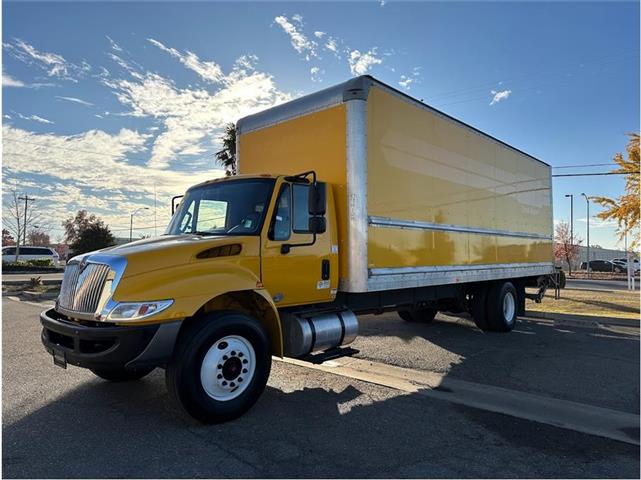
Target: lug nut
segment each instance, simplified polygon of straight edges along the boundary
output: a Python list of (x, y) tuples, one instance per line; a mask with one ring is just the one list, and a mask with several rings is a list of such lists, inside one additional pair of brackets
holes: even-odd
[(243, 352), (239, 352), (238, 355), (239, 357), (243, 357)]
[(224, 386), (228, 385), (227, 384), (227, 381), (223, 381), (222, 384)]
[(226, 356), (225, 354), (223, 357), (223, 360), (227, 360), (228, 358), (227, 354)]
[(218, 364), (217, 367), (218, 369), (222, 369), (224, 367), (220, 364)]
[(243, 378), (242, 377), (238, 377), (238, 379), (237, 379), (239, 383), (243, 381)]
[(236, 352), (235, 351), (231, 351), (231, 355), (234, 356), (236, 355)]
[(222, 374), (218, 374), (217, 377), (218, 379), (222, 379), (223, 377), (223, 375)]
[(241, 362), (244, 364), (247, 364), (248, 363), (247, 359), (245, 359)]
[(242, 373), (246, 374), (248, 372), (247, 369), (242, 369)]

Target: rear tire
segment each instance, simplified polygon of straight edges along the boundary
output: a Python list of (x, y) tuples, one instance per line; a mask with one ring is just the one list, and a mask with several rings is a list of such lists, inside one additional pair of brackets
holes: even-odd
[(127, 370), (123, 368), (117, 369), (93, 369), (91, 370), (94, 374), (103, 379), (114, 382), (121, 382), (138, 380), (144, 377), (153, 371), (155, 367), (150, 367), (133, 370)]
[(489, 289), (487, 293), (486, 305), (488, 330), (498, 332), (509, 332), (515, 327), (518, 308), (518, 298), (516, 289), (511, 282), (503, 282), (492, 285)]
[(199, 421), (209, 424), (225, 422), (239, 417), (254, 405), (264, 390), (271, 370), (271, 353), (267, 335), (261, 324), (252, 317), (238, 312), (228, 311), (208, 314), (198, 319), (180, 333), (172, 359), (166, 370), (166, 384), (171, 397), (184, 411)]
[(421, 309), (407, 310), (402, 310), (398, 311), (399, 316), (404, 320), (411, 323), (430, 323), (434, 320), (435, 316), (438, 312), (438, 310), (433, 308), (419, 308)]

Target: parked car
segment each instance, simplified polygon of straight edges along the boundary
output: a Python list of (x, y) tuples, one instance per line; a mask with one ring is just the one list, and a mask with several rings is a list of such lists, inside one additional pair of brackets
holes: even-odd
[[(627, 265), (628, 263), (627, 258), (616, 258), (611, 261), (616, 264), (622, 265), (625, 271), (626, 270), (627, 272)], [(641, 268), (640, 264), (638, 259), (633, 259), (631, 263), (632, 263), (633, 272), (638, 272)]]
[[(57, 252), (51, 248), (47, 247), (21, 246), (19, 250), (18, 261), (39, 260), (51, 260), (55, 266), (60, 266), (59, 256)], [(6, 247), (2, 247), (2, 262), (7, 263), (16, 261), (16, 246), (8, 246)]]
[[(610, 272), (621, 273), (625, 271), (625, 267), (619, 264), (615, 264), (614, 262), (606, 260), (591, 260), (590, 263), (590, 270), (596, 272)], [(579, 269), (586, 270), (587, 268), (587, 262), (582, 262)]]

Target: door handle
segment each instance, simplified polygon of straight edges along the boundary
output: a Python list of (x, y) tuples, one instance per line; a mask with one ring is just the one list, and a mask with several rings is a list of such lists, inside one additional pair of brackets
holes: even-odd
[(330, 278), (330, 261), (327, 259), (323, 260), (322, 259), (321, 270), (321, 279), (324, 280), (329, 280)]

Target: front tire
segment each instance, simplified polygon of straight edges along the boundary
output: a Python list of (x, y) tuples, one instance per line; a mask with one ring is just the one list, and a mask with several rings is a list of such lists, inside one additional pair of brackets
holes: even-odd
[(237, 418), (251, 408), (256, 402), (264, 390), (271, 370), (271, 353), (267, 335), (261, 324), (250, 316), (237, 312), (217, 312), (205, 315), (186, 327), (185, 331), (181, 332), (172, 358), (166, 370), (166, 383), (171, 397), (187, 414), (204, 423), (220, 423)]

